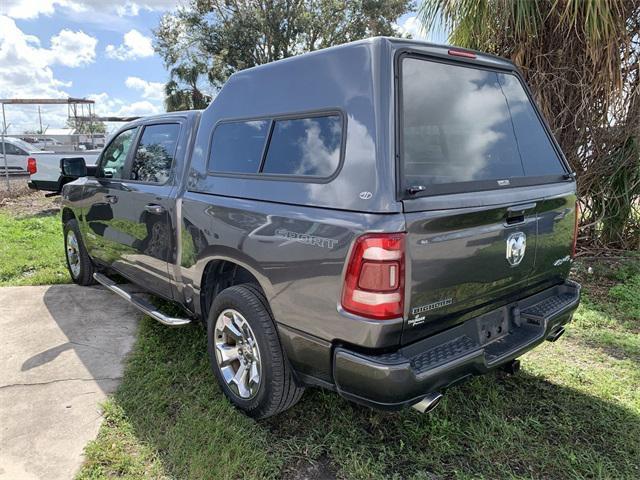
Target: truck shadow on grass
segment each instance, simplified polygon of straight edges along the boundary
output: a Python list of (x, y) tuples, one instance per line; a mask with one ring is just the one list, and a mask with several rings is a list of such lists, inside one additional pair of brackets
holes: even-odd
[[(477, 476), (493, 478), (510, 476), (559, 478), (590, 477), (637, 478), (640, 458), (640, 411), (590, 394), (592, 384), (571, 385), (570, 377), (554, 377), (557, 365), (549, 365), (550, 373), (546, 373), (545, 358), (524, 361), (525, 370), (514, 376), (497, 373), (478, 378), (447, 391), (441, 405), (432, 413), (424, 416), (412, 410), (391, 413), (381, 412), (351, 404), (330, 391), (307, 390), (300, 403), (288, 412), (258, 423), (237, 412), (222, 395), (209, 369), (204, 332), (198, 325), (172, 331), (147, 319), (141, 323), (138, 342), (130, 357), (122, 383), (113, 400), (122, 413), (126, 428), (132, 430), (138, 441), (152, 449), (166, 474), (180, 478), (420, 478), (443, 478)], [(112, 440), (108, 436), (89, 447), (84, 475), (90, 477), (93, 469), (109, 470), (109, 457), (104, 451)], [(532, 374), (527, 369), (528, 362), (535, 365), (543, 373)], [(562, 350), (562, 340), (551, 347)]]

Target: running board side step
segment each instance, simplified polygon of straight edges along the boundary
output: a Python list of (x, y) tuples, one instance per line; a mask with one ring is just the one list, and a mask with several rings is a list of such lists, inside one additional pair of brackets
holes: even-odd
[(97, 272), (93, 274), (93, 278), (102, 285), (127, 301), (139, 310), (162, 324), (169, 326), (181, 326), (191, 323), (191, 320), (187, 318), (181, 318), (169, 317), (158, 311), (156, 307), (144, 299), (134, 296), (123, 289), (115, 282), (104, 275)]

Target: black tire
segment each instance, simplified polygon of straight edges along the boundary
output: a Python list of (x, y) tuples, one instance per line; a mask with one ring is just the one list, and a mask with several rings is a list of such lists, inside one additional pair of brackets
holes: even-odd
[[(92, 285), (96, 283), (93, 277), (93, 273), (95, 272), (95, 268), (88, 254), (83, 242), (76, 219), (70, 219), (65, 224), (63, 229), (64, 235), (65, 256), (67, 267), (73, 282), (79, 285), (86, 286)], [(76, 249), (77, 261), (72, 268), (70, 260), (71, 255), (69, 251), (70, 243), (70, 232), (75, 237), (77, 244), (77, 251)]]
[[(250, 284), (244, 284), (227, 288), (217, 295), (212, 304), (207, 321), (208, 352), (212, 369), (223, 391), (232, 403), (252, 418), (261, 419), (275, 415), (288, 409), (300, 400), (305, 388), (296, 385), (292, 370), (283, 352), (272, 315), (266, 299), (258, 287)], [(250, 398), (242, 398), (229, 387), (216, 358), (215, 345), (215, 326), (220, 313), (230, 309), (234, 310), (242, 315), (251, 329), (259, 349), (261, 367), (260, 380), (255, 394)]]

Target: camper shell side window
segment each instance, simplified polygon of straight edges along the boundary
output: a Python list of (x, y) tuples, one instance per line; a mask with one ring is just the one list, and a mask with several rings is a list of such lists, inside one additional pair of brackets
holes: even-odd
[(220, 121), (215, 127), (211, 136), (208, 159), (208, 174), (215, 175), (294, 180), (321, 183), (331, 181), (338, 173), (343, 163), (346, 134), (345, 116), (338, 110), (324, 111), (246, 119)]

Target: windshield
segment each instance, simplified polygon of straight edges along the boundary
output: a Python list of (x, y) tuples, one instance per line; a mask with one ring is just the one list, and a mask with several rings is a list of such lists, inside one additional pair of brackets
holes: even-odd
[(425, 192), (436, 190), (440, 193), (448, 190), (445, 185), (459, 184), (467, 182), (488, 182), (491, 187), (510, 184), (506, 180), (526, 177), (561, 176), (565, 170), (519, 79), (511, 74), (436, 62), (413, 57), (405, 57), (402, 61), (401, 105), (402, 109), (402, 160), (404, 189), (419, 186), (426, 187)]

